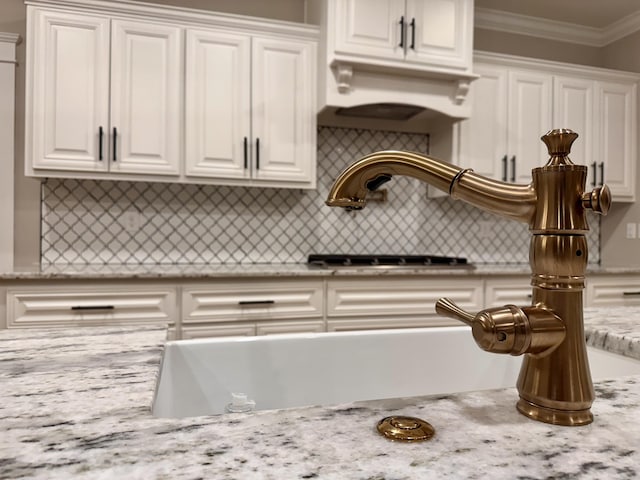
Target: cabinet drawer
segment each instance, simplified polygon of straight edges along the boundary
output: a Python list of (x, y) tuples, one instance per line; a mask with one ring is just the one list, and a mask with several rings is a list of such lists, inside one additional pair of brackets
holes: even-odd
[(586, 302), (587, 306), (631, 306), (640, 305), (640, 276), (619, 276), (587, 278), (586, 295)]
[(7, 328), (54, 326), (71, 326), (150, 323), (171, 323), (175, 320), (176, 302), (175, 289), (168, 287), (142, 287), (133, 285), (127, 286), (119, 285), (115, 287), (98, 287), (72, 286), (51, 288), (47, 287), (33, 287), (11, 288), (7, 289)]
[(530, 276), (521, 276), (487, 280), (485, 286), (485, 308), (494, 307), (500, 307), (506, 305), (526, 306), (531, 304), (532, 300), (532, 289), (530, 285)]
[(242, 336), (255, 336), (256, 332), (256, 327), (254, 323), (236, 323), (238, 324), (226, 325), (202, 326), (191, 326), (183, 327), (179, 338), (175, 329), (169, 329), (168, 337), (172, 339), (188, 339), (215, 337)]
[(239, 282), (233, 285), (228, 284), (217, 286), (188, 286), (183, 288), (182, 298), (183, 310), (182, 320), (184, 324), (235, 321), (249, 321), (296, 318), (315, 318), (323, 316), (323, 290), (321, 281), (315, 282), (297, 281), (299, 282), (257, 283)]
[(435, 311), (435, 304), (440, 297), (448, 297), (461, 307), (471, 311), (480, 310), (483, 299), (483, 286), (480, 280), (466, 280), (460, 279), (448, 280), (424, 279), (384, 278), (380, 280), (361, 279), (329, 281), (327, 296), (327, 317), (386, 316), (418, 315), (423, 316), (438, 316)]

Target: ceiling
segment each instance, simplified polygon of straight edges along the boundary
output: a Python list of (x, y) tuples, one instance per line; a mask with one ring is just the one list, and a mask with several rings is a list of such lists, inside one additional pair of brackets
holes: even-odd
[(516, 14), (538, 17), (590, 27), (603, 28), (623, 19), (634, 13), (640, 14), (640, 1), (636, 0), (519, 0), (475, 0), (475, 6), (481, 8), (504, 11)]

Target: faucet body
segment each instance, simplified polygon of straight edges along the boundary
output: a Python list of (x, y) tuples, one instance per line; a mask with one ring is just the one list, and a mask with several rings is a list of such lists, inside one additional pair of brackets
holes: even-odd
[(587, 208), (606, 215), (611, 201), (609, 189), (605, 186), (585, 193), (587, 167), (573, 164), (568, 157), (571, 144), (578, 136), (570, 129), (551, 130), (542, 137), (551, 156), (546, 165), (532, 170), (532, 183), (528, 185), (511, 184), (490, 179), (440, 160), (414, 153), (392, 151), (378, 152), (363, 158), (346, 169), (334, 183), (326, 204), (351, 209), (361, 209), (365, 205), (367, 191), (375, 189), (395, 175), (412, 176), (448, 193), (453, 199), (459, 199), (484, 210), (517, 221), (527, 223), (532, 234), (529, 259), (531, 268), (532, 304), (521, 308), (513, 305), (487, 309), (476, 314), (465, 312), (447, 299), (440, 299), (436, 305), (436, 312), (459, 320), (471, 326), (474, 338), (480, 347), (491, 352), (524, 356), (517, 386), (520, 398), (516, 406), (521, 413), (536, 420), (559, 425), (584, 425), (594, 421), (590, 409), (594, 399), (594, 391), (589, 368), (583, 325), (583, 294), (588, 252), (585, 234), (588, 230), (586, 215)]

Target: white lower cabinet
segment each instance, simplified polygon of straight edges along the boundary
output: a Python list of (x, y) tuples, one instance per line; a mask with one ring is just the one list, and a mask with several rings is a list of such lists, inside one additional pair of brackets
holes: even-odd
[(27, 286), (9, 287), (6, 292), (7, 328), (109, 325), (155, 323), (174, 323), (176, 316), (176, 296), (174, 287), (161, 285), (157, 286), (132, 284), (104, 285), (94, 285), (67, 284), (52, 286)]
[(456, 321), (439, 316), (435, 311), (435, 304), (440, 297), (448, 297), (464, 309), (476, 311), (482, 307), (483, 295), (483, 287), (482, 280), (478, 278), (449, 278), (444, 280), (440, 277), (423, 278), (393, 278), (378, 277), (374, 278), (332, 279), (327, 281), (327, 328), (330, 331), (416, 327), (458, 325)]
[(587, 277), (586, 288), (586, 299), (585, 304), (589, 307), (622, 306), (636, 306), (640, 305), (640, 275), (636, 274), (631, 274), (627, 275), (595, 275)]
[(530, 283), (530, 275), (513, 275), (515, 276), (495, 277), (488, 278), (485, 282), (485, 295), (484, 308), (499, 307), (506, 305), (526, 306), (531, 305), (532, 297), (532, 289)]
[(180, 338), (239, 335), (262, 335), (274, 333), (290, 333), (324, 331), (323, 288), (323, 280), (311, 280), (305, 279), (280, 281), (266, 279), (262, 281), (244, 281), (240, 280), (186, 285), (182, 287), (182, 308), (181, 323), (175, 335)]

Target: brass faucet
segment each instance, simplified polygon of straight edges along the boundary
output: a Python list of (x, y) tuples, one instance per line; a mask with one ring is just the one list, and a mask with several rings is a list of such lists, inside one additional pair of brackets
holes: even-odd
[(490, 179), (443, 161), (419, 154), (399, 151), (381, 151), (364, 157), (344, 170), (334, 183), (325, 204), (358, 210), (365, 206), (367, 192), (374, 190), (397, 174), (414, 177), (448, 193), (453, 199), (459, 199), (486, 211), (528, 224), (531, 232), (530, 253), (532, 305), (523, 307), (509, 305), (499, 308), (490, 308), (475, 314), (464, 311), (448, 299), (442, 298), (436, 304), (436, 312), (470, 324), (475, 341), (488, 352), (525, 355), (517, 383), (520, 398), (516, 407), (522, 414), (539, 421), (560, 425), (584, 425), (593, 422), (591, 410), (594, 394), (587, 355), (583, 321), (583, 294), (588, 251), (585, 234), (588, 230), (586, 209), (606, 215), (611, 203), (611, 195), (607, 185), (585, 192), (587, 167), (573, 164), (568, 156), (571, 145), (578, 135), (569, 129), (556, 129), (540, 137), (548, 148), (550, 159), (544, 166), (532, 169), (532, 183), (528, 185), (511, 184)]

